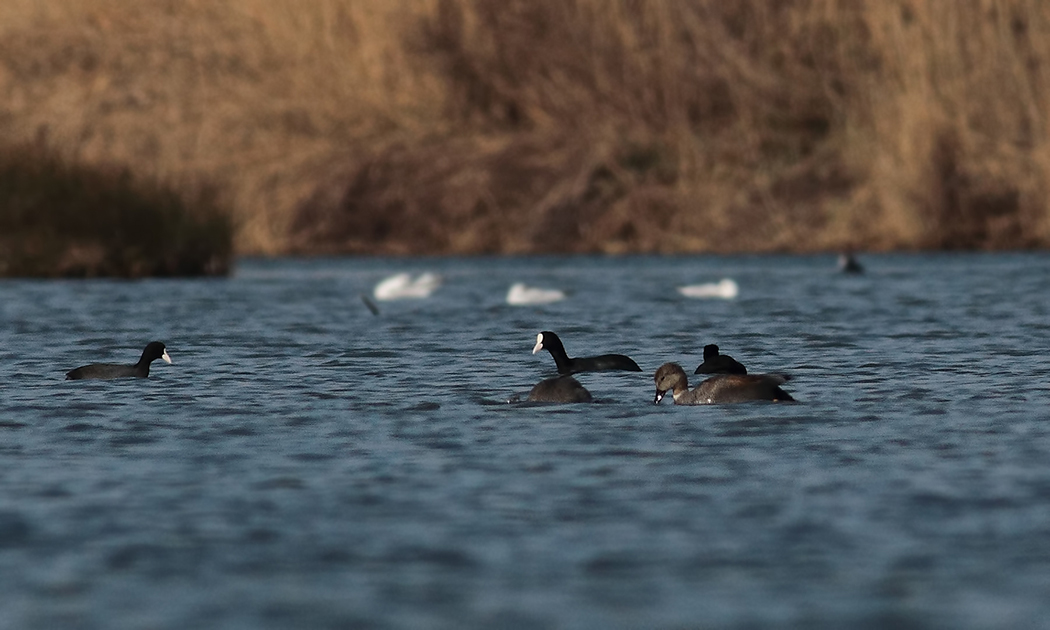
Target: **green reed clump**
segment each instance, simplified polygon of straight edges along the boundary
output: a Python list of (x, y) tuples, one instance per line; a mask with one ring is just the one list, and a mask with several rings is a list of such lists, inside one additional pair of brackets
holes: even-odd
[(73, 164), (37, 146), (0, 147), (0, 277), (125, 277), (222, 275), (228, 272), (232, 253), (233, 225), (229, 213), (218, 201), (214, 191), (201, 186), (185, 192), (132, 176), (129, 170)]

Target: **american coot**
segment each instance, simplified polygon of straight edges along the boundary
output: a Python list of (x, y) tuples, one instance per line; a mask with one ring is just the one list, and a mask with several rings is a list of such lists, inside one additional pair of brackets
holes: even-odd
[(687, 376), (681, 366), (675, 363), (666, 363), (659, 368), (655, 374), (656, 394), (654, 401), (657, 405), (668, 391), (672, 391), (675, 404), (690, 405), (732, 403), (752, 401), (794, 401), (792, 397), (779, 386), (788, 380), (784, 376), (773, 374), (743, 375), (733, 374), (719, 374), (705, 380), (692, 390), (688, 388)]
[(112, 379), (129, 377), (148, 378), (151, 362), (156, 359), (161, 359), (170, 364), (172, 363), (164, 344), (158, 341), (153, 341), (146, 346), (138, 363), (131, 365), (107, 364), (93, 364), (80, 367), (70, 371), (66, 375), (66, 380), (91, 379)]
[(746, 368), (730, 356), (719, 353), (719, 347), (714, 344), (709, 344), (704, 347), (704, 362), (697, 367), (694, 374), (747, 374)]
[(533, 355), (542, 349), (547, 349), (555, 361), (559, 374), (566, 375), (583, 372), (617, 370), (630, 371), (641, 371), (640, 367), (629, 357), (619, 354), (608, 354), (591, 357), (573, 358), (568, 357), (563, 345), (558, 336), (550, 331), (542, 331), (537, 336), (537, 341), (532, 351)]
[(592, 396), (577, 380), (570, 376), (563, 375), (541, 381), (533, 387), (528, 396), (527, 400), (537, 402), (576, 403), (592, 402)]

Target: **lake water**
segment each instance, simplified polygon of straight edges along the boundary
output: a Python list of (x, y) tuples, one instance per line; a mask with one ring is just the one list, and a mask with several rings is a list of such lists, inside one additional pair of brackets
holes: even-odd
[[(839, 275), (830, 256), (650, 257), (609, 258), (243, 260), (230, 279), (115, 281), (1, 281), (0, 292), (0, 628), (866, 628), (1050, 628), (1050, 255), (864, 255), (865, 275)], [(797, 403), (685, 407), (653, 403), (653, 371), (665, 361), (680, 361), (691, 374), (708, 342), (757, 371), (787, 372)], [(615, 352), (632, 356), (645, 372), (580, 374), (597, 405), (507, 404), (554, 370), (549, 354), (530, 355), (538, 331), (559, 332), (571, 356)], [(63, 381), (65, 370), (96, 361), (132, 363), (150, 339), (165, 340), (174, 365), (156, 362), (149, 380)], [(375, 317), (359, 298), (390, 273), (436, 271), (446, 282), (428, 299), (381, 303)], [(544, 306), (507, 306), (505, 292), (514, 281), (569, 291), (567, 300)], [(683, 298), (676, 286), (734, 278), (741, 292), (734, 300)]]

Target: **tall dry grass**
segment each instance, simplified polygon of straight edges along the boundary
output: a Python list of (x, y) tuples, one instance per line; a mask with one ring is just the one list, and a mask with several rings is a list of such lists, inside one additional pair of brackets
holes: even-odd
[(401, 18), (399, 2), (355, 3), (323, 0), (307, 4), (237, 0), (221, 3), (190, 1), (57, 0), (49, 3), (0, 2), (0, 138), (44, 140), (71, 160), (126, 164), (164, 181), (204, 176), (223, 185), (239, 217), (238, 248), (246, 252), (280, 252), (284, 246), (288, 222), (301, 198), (310, 194), (321, 176), (363, 142), (370, 142), (405, 120), (405, 130), (417, 128), (428, 88), (401, 72), (407, 63), (394, 29), (381, 24)]
[(189, 183), (178, 190), (134, 176), (129, 170), (70, 164), (39, 146), (25, 145), (0, 148), (0, 277), (117, 277), (226, 275), (230, 269), (233, 229), (228, 210), (217, 203), (211, 191), (197, 183)]
[(222, 184), (239, 216), (238, 247), (241, 252), (372, 252), (687, 251), (1033, 247), (1050, 243), (1046, 197), (1050, 8), (1032, 0), (956, 2), (805, 0), (766, 2), (583, 0), (314, 0), (143, 1), (99, 0), (8, 0), (0, 6), (0, 139), (44, 141), (74, 160), (125, 164), (161, 179), (207, 178)]

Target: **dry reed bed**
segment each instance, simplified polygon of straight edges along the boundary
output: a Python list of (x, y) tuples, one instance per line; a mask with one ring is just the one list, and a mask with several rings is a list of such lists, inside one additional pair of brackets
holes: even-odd
[(40, 146), (22, 145), (0, 149), (0, 277), (118, 277), (226, 275), (231, 264), (233, 228), (229, 212), (211, 190), (197, 183), (189, 183), (178, 190), (133, 175), (128, 169), (71, 164)]
[(122, 164), (163, 181), (218, 181), (238, 214), (237, 248), (243, 253), (322, 252), (400, 253), (696, 251), (1042, 247), (1050, 243), (1047, 205), (1050, 5), (1029, 1), (952, 2), (793, 0), (773, 2), (578, 0), (422, 0), (208, 1), (7, 0), (0, 10), (0, 140), (45, 142), (77, 162)]

